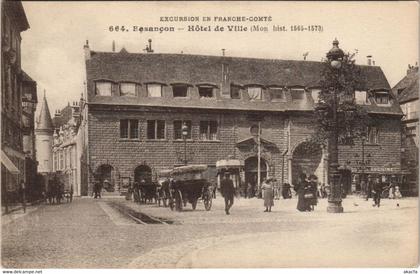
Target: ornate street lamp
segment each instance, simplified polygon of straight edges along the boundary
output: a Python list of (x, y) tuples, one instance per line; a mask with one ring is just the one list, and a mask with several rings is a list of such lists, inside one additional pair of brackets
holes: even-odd
[(187, 138), (189, 130), (189, 129), (185, 122), (184, 122), (182, 126), (182, 135), (184, 142), (184, 165), (187, 165)]
[(329, 62), (335, 73), (334, 81), (334, 85), (332, 88), (333, 95), (332, 108), (332, 135), (329, 142), (330, 150), (330, 194), (328, 198), (328, 203), (327, 212), (332, 213), (343, 213), (342, 200), (342, 194), (341, 175), (338, 169), (339, 166), (338, 161), (338, 117), (337, 113), (338, 103), (337, 94), (339, 91), (339, 78), (341, 71), (342, 64), (344, 53), (338, 46), (339, 42), (336, 38), (333, 42), (333, 48), (327, 53), (327, 57)]

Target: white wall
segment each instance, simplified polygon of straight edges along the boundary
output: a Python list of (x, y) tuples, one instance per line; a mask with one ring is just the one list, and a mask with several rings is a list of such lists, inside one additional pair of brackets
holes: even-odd
[(38, 164), (38, 172), (42, 173), (47, 172), (52, 172), (53, 163), (52, 152), (53, 137), (52, 136), (44, 135), (36, 135), (36, 152)]

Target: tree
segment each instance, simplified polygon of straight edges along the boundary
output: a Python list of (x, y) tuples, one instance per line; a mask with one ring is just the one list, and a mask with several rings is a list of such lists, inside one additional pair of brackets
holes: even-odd
[[(365, 133), (366, 127), (372, 123), (372, 119), (361, 105), (356, 104), (355, 99), (355, 91), (359, 88), (365, 86), (360, 67), (355, 64), (354, 54), (344, 54), (340, 68), (334, 68), (331, 64), (331, 60), (324, 60), (323, 67), (321, 73), (319, 100), (316, 106), (315, 111), (317, 122), (317, 126), (312, 141), (319, 143), (325, 147), (328, 141), (332, 137), (333, 131), (337, 129), (338, 138), (340, 144), (346, 144), (350, 145), (354, 144), (354, 139), (359, 137)], [(337, 109), (337, 125), (334, 129), (334, 120), (333, 113), (335, 105)]]

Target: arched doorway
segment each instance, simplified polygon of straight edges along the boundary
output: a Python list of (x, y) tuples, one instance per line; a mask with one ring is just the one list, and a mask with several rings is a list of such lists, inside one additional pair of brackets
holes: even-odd
[(114, 192), (115, 190), (115, 182), (116, 184), (115, 173), (114, 169), (111, 165), (107, 164), (103, 164), (98, 167), (95, 173), (95, 179), (99, 180), (99, 181), (102, 185), (103, 189), (104, 189), (108, 192)]
[(319, 176), (319, 171), (321, 163), (322, 157), (322, 151), (321, 146), (317, 144), (312, 142), (303, 142), (297, 146), (293, 152), (292, 165), (292, 183), (293, 185), (297, 184), (301, 174), (304, 173), (308, 176), (312, 174)]
[(139, 165), (141, 166), (137, 166), (134, 171), (134, 181), (139, 183), (143, 180), (147, 183), (151, 183), (152, 181), (152, 171), (150, 167), (146, 165)]
[[(258, 182), (258, 158), (254, 156), (249, 158), (245, 160), (244, 166), (245, 176), (245, 184), (247, 188), (247, 197), (253, 197), (255, 196), (257, 192)], [(268, 169), (266, 161), (262, 158), (260, 158), (260, 170), (261, 182), (267, 178), (267, 175)]]

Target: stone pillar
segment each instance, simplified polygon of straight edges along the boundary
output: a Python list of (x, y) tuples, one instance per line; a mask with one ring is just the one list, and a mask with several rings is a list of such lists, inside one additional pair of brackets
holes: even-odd
[(287, 156), (287, 171), (288, 177), (287, 175), (287, 180), (289, 184), (292, 184), (292, 164), (293, 156), (289, 154)]

